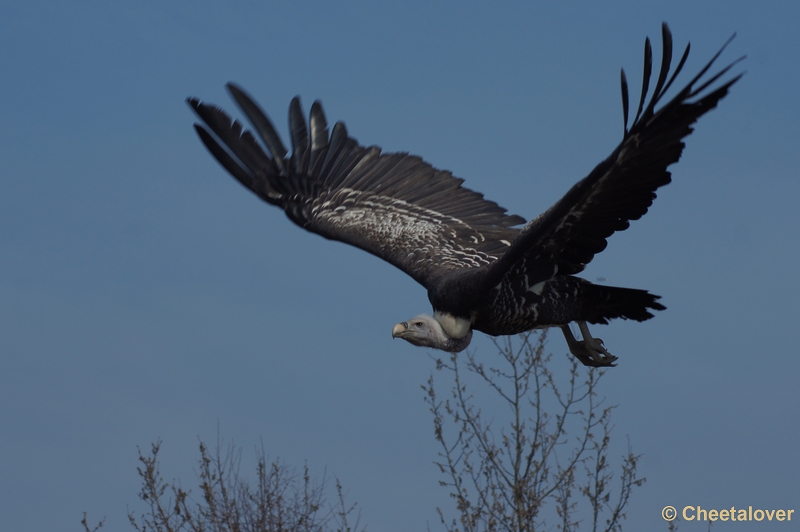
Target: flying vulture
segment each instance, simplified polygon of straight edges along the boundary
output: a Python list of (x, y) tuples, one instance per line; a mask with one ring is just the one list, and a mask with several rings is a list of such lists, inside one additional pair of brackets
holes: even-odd
[[(617, 358), (607, 350), (600, 339), (591, 337), (587, 324), (605, 324), (614, 317), (642, 321), (653, 317), (652, 311), (665, 309), (656, 296), (644, 290), (597, 285), (575, 276), (607, 245), (607, 238), (644, 215), (656, 197), (656, 189), (671, 182), (670, 165), (678, 161), (695, 120), (716, 106), (742, 74), (713, 86), (739, 59), (713, 75), (705, 76), (730, 40), (674, 98), (657, 108), (688, 58), (689, 45), (671, 76), (672, 36), (666, 24), (662, 25), (663, 57), (654, 90), (647, 101), (652, 68), (652, 49), (648, 38), (645, 43), (643, 83), (639, 105), (629, 127), (628, 81), (621, 71), (624, 135), (617, 148), (543, 214), (528, 222), (462, 185), (463, 180), (408, 153), (383, 153), (380, 147), (360, 145), (338, 121), (330, 131), (319, 100), (313, 103), (307, 123), (298, 96), (291, 101), (288, 118), (293, 153), (289, 154), (268, 117), (244, 90), (231, 82), (226, 87), (255, 130), (253, 134), (219, 108), (191, 97), (187, 100), (203, 123), (194, 126), (206, 148), (233, 177), (267, 203), (281, 207), (295, 224), (313, 233), (359, 247), (401, 269), (427, 289), (434, 316), (421, 315), (393, 326), (392, 337), (454, 353), (466, 349), (475, 330), (494, 336), (516, 334), (536, 328), (561, 327), (571, 353), (586, 366), (612, 366)], [(577, 322), (583, 339), (577, 340), (569, 329), (570, 322)]]

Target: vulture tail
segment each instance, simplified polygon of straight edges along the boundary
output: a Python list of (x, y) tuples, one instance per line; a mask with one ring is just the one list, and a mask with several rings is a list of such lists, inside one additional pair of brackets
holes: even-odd
[(665, 306), (657, 302), (660, 296), (652, 294), (645, 290), (597, 285), (588, 283), (582, 287), (585, 295), (584, 304), (586, 311), (586, 322), (607, 324), (608, 320), (617, 318), (630, 319), (641, 322), (649, 319), (654, 316), (649, 310), (666, 310)]

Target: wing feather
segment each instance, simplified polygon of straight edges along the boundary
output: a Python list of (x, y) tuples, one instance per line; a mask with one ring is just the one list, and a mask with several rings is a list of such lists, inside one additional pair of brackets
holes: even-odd
[(643, 106), (646, 98), (649, 87), (649, 83), (652, 70), (652, 47), (649, 38), (646, 38), (645, 45), (645, 54), (644, 61), (642, 90), (639, 104), (636, 116), (633, 123), (637, 123), (643, 110)]
[(306, 156), (308, 145), (308, 131), (299, 98), (296, 97), (291, 100), (289, 115), (289, 124), (292, 143), (292, 160), (295, 173), (301, 173), (305, 171), (305, 164), (307, 164)]
[(275, 129), (268, 117), (260, 108), (243, 90), (233, 83), (229, 83), (228, 86), (230, 92), (241, 109), (250, 119), (262, 139), (272, 155), (272, 159), (281, 174), (286, 174), (286, 169), (283, 163), (287, 151)]

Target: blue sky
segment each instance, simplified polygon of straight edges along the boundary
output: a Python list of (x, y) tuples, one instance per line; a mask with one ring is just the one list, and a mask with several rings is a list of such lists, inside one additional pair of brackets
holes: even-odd
[[(0, 7), (0, 490), (0, 530), (78, 530), (83, 510), (115, 530), (126, 528), (126, 508), (137, 509), (136, 449), (161, 438), (165, 477), (193, 485), (198, 438), (213, 444), (218, 435), (248, 451), (262, 444), (271, 457), (339, 477), (371, 530), (438, 530), (437, 505), (449, 511), (450, 501), (438, 482), (432, 424), (420, 387), (435, 368), (425, 351), (389, 338), (392, 324), (429, 309), (425, 291), (403, 273), (358, 250), (304, 232), (235, 183), (205, 151), (191, 128), (194, 118), (183, 100), (191, 94), (235, 110), (223, 84), (235, 80), (253, 94), (285, 135), (288, 103), (298, 93), (307, 108), (319, 97), (331, 122), (343, 119), (356, 139), (392, 151), (411, 151), (467, 180), (466, 185), (527, 219), (539, 214), (611, 152), (622, 136), (618, 68), (625, 67), (634, 95), (639, 88), (643, 39), (649, 34), (660, 56), (660, 23), (670, 23), (678, 51), (689, 40), (693, 49), (683, 79), (694, 74), (735, 30), (738, 34), (722, 61), (746, 54), (745, 76), (716, 110), (701, 120), (672, 176), (648, 215), (614, 238), (584, 276), (659, 293), (668, 309), (644, 324), (617, 322), (593, 330), (620, 359), (599, 390), (616, 409), (615, 436), (644, 455), (640, 471), (648, 480), (631, 501), (627, 530), (666, 529), (659, 512), (665, 506), (800, 508), (798, 319), (800, 110), (796, 93), (800, 84), (800, 6), (794, 2), (736, 2), (486, 3), (404, 2), (393, 7), (371, 2), (303, 3), (88, 2), (80, 5), (40, 1)], [(481, 357), (492, 357), (491, 343), (484, 336), (472, 342)], [(555, 333), (548, 345), (560, 357), (567, 349)]]

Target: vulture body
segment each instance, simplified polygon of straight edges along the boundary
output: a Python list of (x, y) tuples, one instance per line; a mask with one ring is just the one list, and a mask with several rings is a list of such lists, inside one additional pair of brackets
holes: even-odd
[[(684, 65), (690, 50), (688, 46), (671, 76), (672, 36), (665, 23), (662, 27), (663, 50), (661, 66), (653, 93), (647, 98), (652, 69), (652, 52), (649, 39), (645, 43), (643, 86), (636, 114), (629, 127), (628, 89), (624, 71), (621, 77), (625, 133), (618, 147), (554, 205), (529, 223), (462, 185), (463, 181), (408, 153), (383, 153), (377, 146), (365, 147), (349, 136), (343, 122), (336, 123), (330, 132), (320, 102), (314, 102), (307, 122), (297, 97), (290, 103), (289, 118), (292, 152), (290, 156), (268, 117), (239, 86), (227, 84), (231, 94), (256, 131), (253, 135), (219, 108), (190, 97), (188, 101), (203, 123), (194, 125), (204, 145), (232, 176), (266, 202), (282, 208), (293, 222), (311, 232), (361, 248), (398, 267), (427, 288), (434, 317), (422, 315), (396, 325), (391, 334), (415, 344), (457, 353), (468, 346), (474, 329), (490, 335), (514, 334), (537, 328), (560, 326), (571, 352), (586, 366), (610, 366), (616, 360), (598, 339), (591, 336), (587, 326), (618, 318), (643, 321), (653, 317), (652, 311), (665, 309), (656, 296), (644, 290), (597, 285), (575, 276), (607, 245), (607, 238), (645, 214), (655, 198), (657, 189), (672, 180), (667, 167), (679, 160), (686, 138), (698, 118), (716, 106), (742, 74), (712, 87), (738, 60), (713, 75), (705, 76), (724, 48), (670, 100), (656, 109)], [(577, 341), (568, 327), (576, 321), (583, 337)]]

